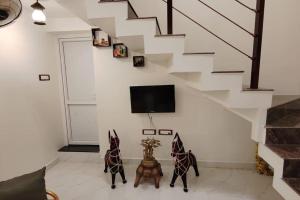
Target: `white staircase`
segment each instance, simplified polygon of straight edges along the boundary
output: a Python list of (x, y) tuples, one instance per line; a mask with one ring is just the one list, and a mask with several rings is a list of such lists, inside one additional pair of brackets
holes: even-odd
[[(138, 50), (142, 50), (145, 55), (160, 60), (166, 60), (169, 73), (185, 81), (187, 85), (200, 91), (210, 99), (222, 105), (252, 123), (252, 139), (259, 143), (259, 154), (274, 167), (275, 171), (274, 182), (274, 186), (279, 193), (286, 199), (299, 199), (299, 196), (294, 192), (288, 189), (288, 185), (281, 180), (280, 167), (282, 163), (276, 154), (266, 148), (264, 144), (265, 138), (265, 129), (267, 110), (271, 106), (273, 91), (260, 89), (256, 90), (245, 89), (242, 82), (243, 76), (243, 71), (214, 71), (214, 53), (184, 53), (185, 34), (167, 35), (161, 35), (160, 29), (156, 17), (138, 18), (134, 13), (127, 1), (120, 0), (113, 2), (100, 3), (96, 0), (85, 0), (85, 4), (80, 0), (57, 0), (60, 4), (74, 13), (80, 13), (80, 17), (92, 25), (100, 28), (123, 42), (130, 41), (140, 42), (142, 44), (136, 45)], [(80, 6), (73, 6), (76, 2), (80, 3)]]

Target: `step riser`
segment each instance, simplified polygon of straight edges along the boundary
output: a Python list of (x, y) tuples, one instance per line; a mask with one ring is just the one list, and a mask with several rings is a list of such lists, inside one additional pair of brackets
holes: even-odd
[[(269, 109), (267, 119), (267, 124), (271, 125), (272, 124), (278, 120), (279, 120), (287, 116), (296, 116), (294, 117), (300, 116), (300, 101), (299, 99), (283, 105), (282, 105)], [(294, 119), (297, 120), (299, 119)], [(299, 121), (300, 123), (300, 118)]]
[(300, 178), (300, 159), (298, 160), (285, 160), (284, 163), (284, 170), (283, 177), (286, 178)]
[(266, 139), (266, 144), (299, 144), (300, 146), (300, 128), (267, 128)]
[(113, 17), (117, 19), (124, 19), (128, 18), (128, 6), (127, 2), (121, 2), (115, 3), (117, 2), (107, 3), (103, 3), (99, 4), (98, 1), (94, 0), (86, 0), (87, 17), (90, 19), (105, 18)]
[(116, 33), (117, 37), (128, 36), (138, 36), (143, 35), (150, 38), (150, 36), (153, 37), (156, 33), (156, 23), (154, 19), (136, 20), (128, 20), (124, 21), (123, 19), (116, 19)]

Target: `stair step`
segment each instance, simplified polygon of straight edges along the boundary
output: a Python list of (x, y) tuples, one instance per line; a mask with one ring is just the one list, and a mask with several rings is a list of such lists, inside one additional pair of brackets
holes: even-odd
[(161, 30), (157, 17), (153, 16), (154, 17), (143, 17), (131, 18), (127, 18), (127, 20), (138, 20), (151, 19), (155, 19), (156, 21), (157, 26), (159, 31), (160, 36), (161, 34)]
[(252, 92), (257, 91), (261, 91), (272, 92), (275, 90), (273, 89), (268, 89), (262, 88), (254, 89), (246, 87), (244, 87), (242, 91), (250, 91), (248, 92), (254, 91)]
[(300, 159), (298, 160), (293, 159), (291, 160), (285, 160), (284, 162), (283, 177), (286, 178), (300, 178)]
[(155, 35), (155, 37), (184, 37), (187, 35), (185, 34), (163, 34), (159, 35)]
[(273, 145), (267, 144), (266, 146), (269, 148), (278, 155), (282, 158), (285, 159), (299, 159), (300, 161), (300, 145)]
[(266, 144), (278, 144), (289, 145), (287, 144), (294, 145), (300, 145), (300, 128), (271, 128), (267, 127), (266, 132)]
[(201, 55), (213, 55), (216, 53), (214, 52), (185, 52), (187, 53), (183, 53), (183, 55), (198, 55), (196, 54)]
[(283, 180), (296, 192), (300, 195), (300, 178), (284, 178)]
[(270, 127), (296, 127), (300, 128), (300, 99), (297, 99), (290, 102), (274, 107), (268, 110), (267, 121), (267, 126)]
[(216, 74), (231, 74), (240, 73), (244, 73), (244, 71), (240, 71), (236, 70), (237, 71), (214, 71), (211, 73)]
[(271, 122), (267, 122), (267, 127), (277, 127), (296, 128), (300, 128), (300, 115), (298, 114), (287, 114), (289, 115), (285, 115), (285, 116)]

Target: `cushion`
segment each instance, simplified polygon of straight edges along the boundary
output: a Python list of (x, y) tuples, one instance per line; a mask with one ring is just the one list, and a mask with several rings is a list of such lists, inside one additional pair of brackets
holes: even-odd
[(45, 181), (44, 176), (45, 178), (45, 172), (46, 168), (44, 166), (44, 168), (35, 172), (18, 177), (11, 179), (6, 181), (0, 182), (0, 199), (3, 200), (46, 200), (47, 198), (46, 194)]

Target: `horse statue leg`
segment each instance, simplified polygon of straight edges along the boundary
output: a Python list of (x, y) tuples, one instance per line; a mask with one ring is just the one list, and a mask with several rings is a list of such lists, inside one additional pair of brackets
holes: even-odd
[(127, 182), (126, 178), (125, 177), (124, 167), (122, 165), (119, 170), (119, 172), (122, 178), (123, 184), (126, 184)]
[(192, 165), (194, 169), (196, 177), (197, 176), (198, 177), (199, 176), (199, 172), (197, 162), (197, 160), (194, 154), (190, 153), (190, 160), (192, 161)]
[(174, 187), (175, 182), (178, 176), (175, 171), (177, 169), (174, 169), (173, 175), (170, 185), (170, 187)]
[(105, 155), (104, 159), (105, 163), (105, 166), (104, 173), (107, 173), (108, 171), (108, 159), (109, 149)]
[(187, 183), (187, 175), (185, 172), (185, 174), (181, 176), (183, 182), (184, 188), (184, 192), (188, 192)]
[(116, 174), (112, 173), (111, 172), (112, 179), (112, 183), (111, 188), (114, 189), (116, 188), (115, 184), (115, 180)]

